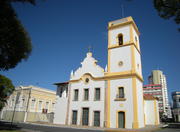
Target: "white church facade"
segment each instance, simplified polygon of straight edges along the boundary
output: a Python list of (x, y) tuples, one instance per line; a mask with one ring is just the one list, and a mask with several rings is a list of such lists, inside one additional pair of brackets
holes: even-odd
[(109, 22), (108, 27), (108, 52), (107, 65), (105, 69), (97, 65), (97, 60), (93, 57), (91, 52), (88, 52), (85, 58), (81, 64), (82, 66), (78, 68), (75, 72), (71, 72), (70, 79), (68, 82), (58, 83), (54, 83), (58, 86), (57, 91), (57, 99), (55, 107), (54, 123), (59, 124), (73, 125), (84, 126), (105, 127), (110, 128), (127, 128), (132, 129), (141, 128), (148, 124), (153, 125), (159, 124), (159, 120), (157, 100), (154, 98), (143, 98), (143, 80), (141, 62), (141, 55), (139, 41), (139, 34), (140, 34), (136, 25), (131, 16), (126, 18), (120, 19), (115, 21)]

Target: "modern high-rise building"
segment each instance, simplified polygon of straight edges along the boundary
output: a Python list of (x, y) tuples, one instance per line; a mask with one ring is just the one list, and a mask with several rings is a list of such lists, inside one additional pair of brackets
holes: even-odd
[(163, 109), (164, 115), (168, 116), (168, 118), (172, 118), (171, 110), (170, 107), (168, 97), (167, 86), (166, 77), (163, 73), (162, 71), (158, 70), (153, 70), (151, 74), (148, 78), (149, 82), (149, 84), (160, 84), (162, 87), (162, 93)]
[(180, 122), (180, 91), (177, 91), (172, 93), (173, 105), (173, 109), (172, 112), (173, 110), (173, 115), (175, 122)]

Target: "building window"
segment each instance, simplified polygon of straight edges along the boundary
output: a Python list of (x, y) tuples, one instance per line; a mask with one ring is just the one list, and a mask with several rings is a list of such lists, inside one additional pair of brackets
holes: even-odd
[(38, 109), (41, 110), (42, 108), (42, 101), (39, 101), (39, 104)]
[(95, 88), (95, 100), (100, 100), (100, 88)]
[(55, 103), (52, 103), (52, 111), (54, 111)]
[(34, 99), (32, 99), (31, 104), (31, 109), (34, 109), (36, 100)]
[(84, 99), (86, 102), (89, 98), (89, 89), (84, 89)]
[(23, 97), (22, 102), (22, 103), (21, 107), (25, 107), (25, 99)]
[(117, 94), (118, 98), (124, 98), (124, 87), (119, 87), (118, 90), (118, 96)]
[(77, 110), (73, 110), (72, 113), (72, 124), (75, 125), (77, 124)]
[(100, 126), (100, 111), (94, 111), (94, 126)]
[(60, 91), (59, 90), (60, 94), (59, 96), (62, 97), (63, 91), (63, 89), (62, 88), (59, 89)]
[(49, 102), (46, 102), (45, 109), (48, 109), (49, 105)]
[(83, 108), (82, 119), (82, 125), (88, 125), (89, 123), (89, 108)]
[(78, 101), (78, 91), (79, 93), (78, 89), (75, 89), (74, 92), (74, 101)]
[(118, 43), (119, 45), (123, 45), (123, 36), (124, 35), (120, 34), (118, 36)]

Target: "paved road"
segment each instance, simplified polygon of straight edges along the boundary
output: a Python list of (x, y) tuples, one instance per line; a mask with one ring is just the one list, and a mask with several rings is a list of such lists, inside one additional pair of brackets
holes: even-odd
[[(28, 132), (104, 132), (103, 130), (99, 130), (94, 128), (93, 130), (87, 129), (89, 128), (85, 129), (85, 128), (83, 129), (71, 128), (55, 126), (48, 126), (35, 124), (19, 123), (14, 123), (13, 125), (14, 127), (12, 128), (16, 129), (20, 129), (25, 130)], [(180, 132), (180, 126), (178, 129), (178, 127), (180, 124), (175, 124), (177, 125), (173, 125), (166, 127), (168, 128), (164, 128), (156, 131), (154, 132)], [(0, 130), (4, 130), (9, 129), (10, 125), (10, 123), (8, 122), (1, 122), (0, 120)], [(146, 131), (147, 130), (143, 131), (146, 132)]]
[(168, 128), (164, 128), (166, 129), (162, 129), (154, 132), (180, 132), (180, 129)]
[[(48, 126), (36, 125), (30, 124), (18, 123), (17, 126), (22, 128), (24, 129), (28, 129), (34, 132), (103, 132), (103, 130), (95, 130), (97, 129), (91, 130), (85, 129), (69, 128), (58, 127), (52, 126)], [(173, 129), (173, 127), (168, 128), (164, 128), (160, 130), (156, 131), (157, 132), (180, 132), (180, 128), (177, 128), (176, 125)]]
[(81, 129), (73, 128), (69, 128), (63, 127), (65, 128), (61, 127), (51, 126), (37, 125), (31, 124), (21, 123), (17, 123), (19, 124), (14, 124), (23, 129), (30, 130), (30, 132), (102, 132), (102, 130), (98, 130), (94, 129), (95, 130)]
[(163, 128), (155, 132), (180, 132), (180, 123), (169, 123), (167, 127), (165, 128)]

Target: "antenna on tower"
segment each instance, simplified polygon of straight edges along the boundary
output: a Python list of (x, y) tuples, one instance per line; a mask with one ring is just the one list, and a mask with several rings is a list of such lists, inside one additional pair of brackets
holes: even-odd
[(91, 52), (92, 48), (90, 44), (88, 47), (88, 52)]
[(123, 4), (121, 4), (121, 8), (122, 18), (124, 18), (124, 8)]

